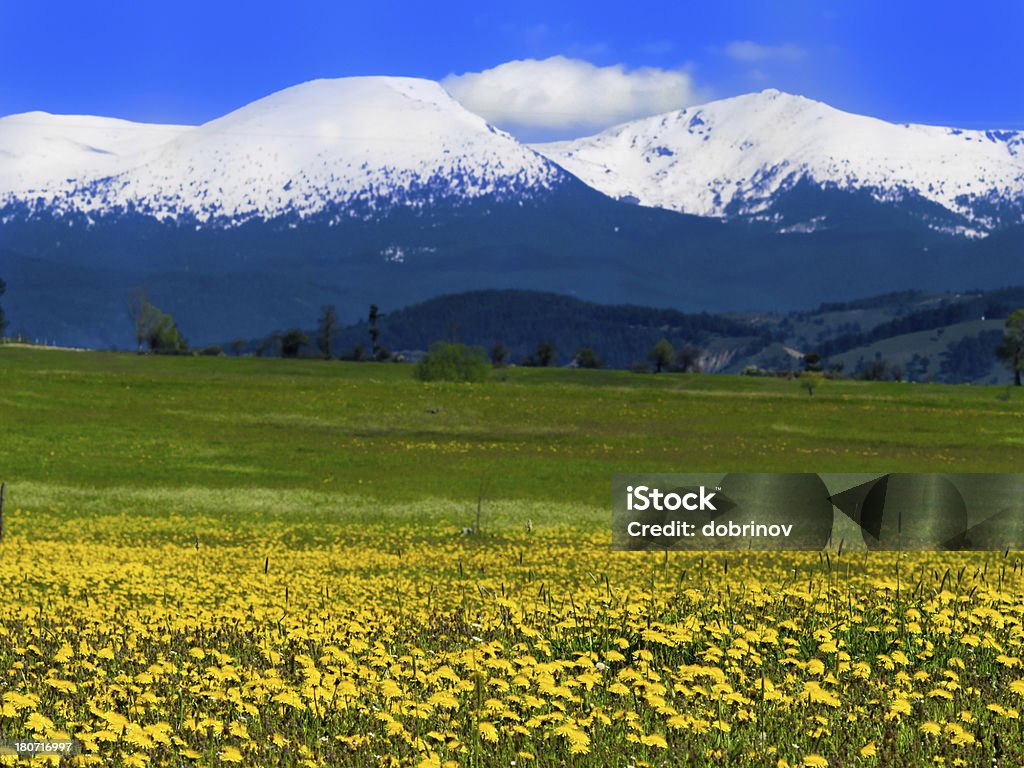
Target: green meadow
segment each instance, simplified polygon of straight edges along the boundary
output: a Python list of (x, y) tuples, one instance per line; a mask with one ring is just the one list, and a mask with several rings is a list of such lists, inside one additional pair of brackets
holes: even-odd
[(484, 384), (424, 384), (414, 379), (412, 366), (247, 358), (161, 357), (0, 347), (0, 479), (7, 483), (6, 532), (0, 544), (0, 590), (9, 598), (0, 625), (0, 738), (77, 738), (84, 751), (71, 764), (129, 766), (555, 766), (803, 768), (1013, 764), (1002, 758), (1021, 754), (1021, 558), (1008, 552), (903, 553), (836, 548), (827, 552), (610, 552), (610, 479), (615, 472), (817, 471), (821, 472), (1020, 471), (1024, 442), (1022, 393), (1007, 388), (824, 381), (809, 395), (797, 380), (551, 369), (500, 369)]
[[(310, 515), (369, 522), (407, 516), (458, 527), (472, 524), (479, 505), (484, 524), (605, 526), (614, 472), (818, 471), (823, 472), (958, 471), (1018, 471), (1024, 456), (1024, 396), (1008, 388), (829, 380), (809, 395), (798, 381), (765, 378), (530, 368), (497, 369), (485, 384), (423, 384), (408, 365), (246, 358), (160, 357), (94, 352), (85, 353), (0, 347), (0, 421), (3, 437), (0, 476), (8, 485), (8, 508), (134, 515), (191, 514), (215, 527), (285, 515), (296, 524)], [(9, 510), (9, 526), (21, 522)]]

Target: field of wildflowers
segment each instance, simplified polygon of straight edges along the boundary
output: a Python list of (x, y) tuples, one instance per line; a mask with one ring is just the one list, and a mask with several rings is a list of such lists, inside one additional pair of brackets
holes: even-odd
[[(77, 738), (83, 750), (70, 764), (130, 766), (932, 766), (1024, 766), (1020, 711), (1024, 706), (1024, 564), (1019, 553), (871, 553), (853, 546), (821, 553), (611, 553), (607, 481), (590, 499), (584, 492), (614, 467), (670, 469), (661, 433), (705, 419), (707, 409), (748, 411), (745, 441), (780, 423), (779, 465), (791, 461), (786, 451), (812, 443), (815, 424), (876, 408), (883, 418), (975, 427), (878, 442), (887, 470), (918, 469), (936, 456), (959, 457), (958, 469), (1010, 469), (1022, 408), (973, 388), (951, 406), (956, 390), (919, 388), (904, 398), (892, 387), (873, 405), (866, 388), (840, 384), (813, 415), (797, 390), (727, 379), (715, 384), (609, 378), (603, 386), (511, 382), (508, 403), (535, 404), (481, 430), (486, 400), (506, 395), (499, 381), (464, 391), (425, 389), (388, 368), (383, 382), (356, 365), (325, 384), (318, 368), (298, 369), (299, 383), (321, 399), (284, 409), (282, 367), (236, 373), (237, 361), (157, 361), (112, 355), (106, 362), (39, 353), (3, 361), (0, 410), (6, 435), (0, 473), (8, 484), (6, 532), (0, 543), (0, 738)], [(654, 407), (666, 403), (647, 443), (606, 414)], [(593, 437), (544, 415), (561, 398), (566, 409), (594, 410)], [(379, 418), (318, 410), (389, 397), (396, 407)], [(503, 470), (526, 477), (520, 498), (508, 498), (481, 481)], [(705, 466), (727, 462), (736, 446), (690, 429), (689, 436), (712, 447)], [(556, 479), (571, 470), (583, 475), (579, 500), (556, 491)], [(438, 402), (446, 425), (431, 430), (420, 400)], [(458, 469), (447, 497), (430, 475)], [(738, 470), (775, 469), (773, 462), (751, 460)], [(1001, 459), (987, 463), (983, 443), (997, 445)], [(360, 472), (372, 480), (375, 492), (359, 493)], [(673, 393), (672, 387), (695, 386), (706, 394)], [(419, 446), (410, 465), (401, 442)], [(616, 444), (640, 453), (615, 457)]]

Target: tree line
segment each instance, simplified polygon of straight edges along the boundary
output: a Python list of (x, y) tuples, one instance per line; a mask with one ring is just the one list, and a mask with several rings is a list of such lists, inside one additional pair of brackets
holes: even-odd
[[(2, 305), (0, 305), (0, 338), (4, 338), (5, 336), (6, 329), (9, 324), (6, 319)], [(6, 290), (6, 284), (4, 280), (0, 278), (0, 297), (2, 297)]]
[[(381, 343), (383, 312), (373, 303), (361, 327), (369, 344), (357, 340), (347, 353), (338, 354), (336, 339), (353, 329), (342, 327), (335, 305), (322, 306), (313, 340), (299, 327), (273, 333), (250, 350), (257, 354), (277, 354), (283, 357), (318, 356), (328, 360), (338, 358), (364, 361), (402, 360)], [(976, 378), (985, 372), (991, 353), (1011, 371), (1016, 386), (1021, 386), (1024, 375), (1024, 308), (1008, 312), (1002, 333), (992, 331), (951, 344), (943, 356), (941, 372), (955, 378)], [(137, 351), (157, 354), (224, 353), (219, 345), (192, 351), (172, 316), (155, 305), (141, 285), (130, 290), (126, 303)], [(651, 319), (681, 327), (697, 336), (715, 331), (727, 335), (750, 334), (750, 327), (726, 318), (639, 307), (601, 307), (564, 296), (541, 294), (544, 309), (561, 301), (554, 314), (568, 310), (608, 310), (605, 319), (636, 322), (649, 329)], [(1022, 289), (1004, 289), (969, 301), (914, 313), (880, 325), (869, 334), (857, 334), (860, 345), (880, 334), (906, 333), (972, 317), (979, 311), (1004, 312), (1009, 302), (1020, 297)], [(699, 372), (704, 351), (696, 344), (674, 345), (664, 336), (647, 349), (645, 357), (630, 364), (632, 370)], [(514, 363), (512, 350), (503, 340), (496, 340), (489, 351), (455, 341), (440, 342), (448, 347), (438, 347), (436, 342), (421, 359), (447, 361), (440, 368), (460, 368), (450, 360), (476, 360), (488, 368), (500, 368)], [(546, 367), (558, 365), (558, 348), (550, 338), (538, 342), (534, 350), (520, 356), (519, 365)], [(493, 319), (495, 304), (521, 292), (482, 291), (456, 297), (461, 301), (472, 300)], [(577, 346), (567, 364), (578, 368), (600, 368), (606, 364), (595, 346)], [(881, 358), (861, 366), (861, 379), (903, 378), (904, 372), (891, 367)], [(804, 358), (805, 373), (823, 373), (824, 353), (813, 351)], [(242, 354), (250, 344), (240, 338), (230, 345), (234, 354)], [(0, 338), (10, 325), (0, 304)], [(831, 340), (840, 348), (853, 341), (850, 337)], [(0, 277), (0, 299), (6, 293), (6, 283)], [(908, 363), (908, 368), (925, 363), (916, 357)], [(754, 345), (767, 343), (768, 338), (758, 338)], [(538, 329), (545, 328), (540, 312)], [(834, 367), (829, 371), (836, 376), (842, 371)]]

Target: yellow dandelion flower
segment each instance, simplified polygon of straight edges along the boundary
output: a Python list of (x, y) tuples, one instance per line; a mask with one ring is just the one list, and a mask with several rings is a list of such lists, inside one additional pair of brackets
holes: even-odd
[(244, 760), (239, 749), (233, 746), (229, 746), (218, 752), (218, 756), (222, 762), (231, 763), (240, 763)]
[(805, 768), (828, 768), (828, 760), (817, 754), (810, 754), (803, 757), (802, 766)]
[(877, 748), (875, 742), (873, 741), (864, 745), (859, 751), (859, 756), (867, 758), (876, 756), (877, 752)]
[(905, 698), (899, 697), (893, 701), (886, 716), (887, 719), (897, 719), (901, 716), (906, 715), (910, 715), (912, 712), (912, 707), (910, 701)]
[(11, 691), (3, 694), (3, 701), (5, 706), (9, 706), (13, 709), (15, 713), (24, 709), (34, 709), (38, 704), (38, 698), (30, 695), (23, 695), (19, 693)]
[(272, 701), (286, 705), (298, 710), (303, 710), (306, 708), (300, 697), (293, 691), (282, 691), (273, 697)]
[(430, 696), (428, 703), (432, 706), (439, 708), (453, 710), (458, 709), (459, 705), (458, 699), (449, 691), (439, 691)]
[(571, 754), (585, 754), (589, 753), (590, 739), (586, 732), (579, 728), (574, 722), (569, 721), (554, 729), (555, 735), (559, 735), (565, 738), (569, 745)]
[(974, 736), (968, 731), (958, 724), (950, 724), (946, 726), (946, 731), (950, 741), (953, 745), (962, 746), (974, 744), (976, 740)]
[(70, 681), (56, 678), (46, 678), (45, 683), (49, 686), (60, 692), (75, 693), (78, 689), (76, 684)]
[(493, 723), (485, 721), (479, 723), (478, 728), (481, 736), (484, 740), (495, 744), (499, 738), (497, 729)]
[(692, 719), (687, 715), (682, 715), (678, 714), (669, 718), (666, 723), (667, 727), (676, 730), (685, 730), (689, 725)]
[(641, 737), (641, 742), (642, 744), (660, 749), (667, 749), (668, 745), (664, 737), (659, 734), (652, 734)]
[(48, 718), (38, 712), (34, 712), (25, 720), (25, 726), (31, 733), (44, 733), (54, 728), (54, 723)]

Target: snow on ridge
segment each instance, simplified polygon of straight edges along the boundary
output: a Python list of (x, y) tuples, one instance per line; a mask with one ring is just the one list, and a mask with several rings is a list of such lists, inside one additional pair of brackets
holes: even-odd
[(107, 118), (29, 113), (0, 118), (0, 205), (95, 216), (132, 210), (163, 219), (185, 217), (202, 223), (233, 224), (255, 218), (375, 215), (392, 206), (424, 207), (440, 201), (459, 202), (476, 198), (521, 199), (542, 196), (574, 175), (590, 186), (613, 197), (704, 216), (756, 215), (771, 208), (775, 195), (805, 179), (827, 188), (866, 190), (884, 203), (920, 196), (958, 214), (971, 229), (988, 230), (997, 225), (1002, 203), (1024, 212), (1024, 132), (971, 130), (891, 123), (834, 109), (826, 104), (772, 90), (745, 95), (618, 125), (589, 138), (526, 147), (462, 107), (437, 82), (413, 78), (356, 77), (310, 81), (272, 94), (200, 126), (151, 125)]
[[(160, 218), (188, 216), (202, 222), (235, 223), (256, 217), (269, 218), (289, 214), (304, 216), (349, 204), (372, 208), (390, 204), (421, 205), (430, 200), (539, 195), (568, 178), (560, 168), (457, 104), (437, 82), (411, 78), (363, 77), (312, 81), (279, 91), (198, 127), (163, 130), (160, 141), (131, 143), (131, 137), (144, 131), (138, 124), (108, 125), (111, 136), (121, 129), (124, 139), (106, 143), (120, 148), (101, 163), (67, 162), (72, 174), (49, 174), (32, 186), (6, 172), (0, 154), (0, 202), (43, 197), (48, 208), (92, 214), (136, 210)], [(28, 156), (57, 155), (58, 142), (47, 137), (42, 147), (23, 149), (13, 159), (25, 165)]]
[(146, 161), (154, 149), (193, 129), (188, 126), (138, 123), (114, 118), (70, 115), (57, 115), (37, 111), (0, 117), (0, 200), (6, 195), (29, 196), (35, 194), (46, 196), (61, 188), (65, 189), (77, 182), (109, 176)]
[(967, 130), (911, 124), (893, 124), (874, 118), (843, 112), (820, 102), (771, 89), (618, 125), (596, 135), (576, 140), (532, 145), (540, 152), (594, 188), (616, 198), (629, 197), (644, 205), (721, 218), (738, 206), (745, 214), (767, 209), (774, 195), (805, 177), (823, 186), (870, 190), (879, 200), (914, 193), (981, 224), (982, 218), (971, 206), (984, 202), (1024, 199), (1024, 131)]

